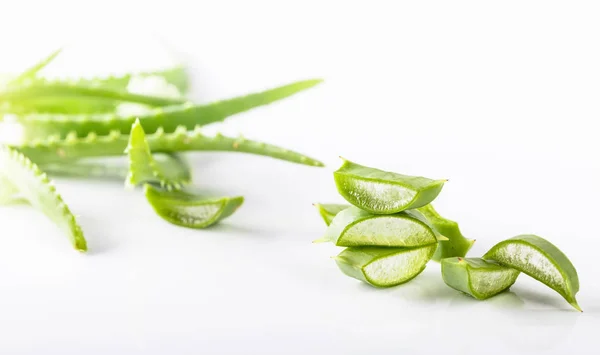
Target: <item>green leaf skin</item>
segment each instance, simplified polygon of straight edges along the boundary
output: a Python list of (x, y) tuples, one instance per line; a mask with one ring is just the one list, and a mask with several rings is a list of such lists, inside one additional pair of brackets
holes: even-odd
[(336, 215), (343, 210), (348, 208), (350, 205), (340, 204), (323, 204), (315, 203), (314, 206), (316, 207), (324, 221), (329, 226)]
[(425, 268), (427, 263), (435, 251), (436, 243), (416, 248), (393, 248), (371, 247), (356, 247), (348, 248), (341, 252), (335, 259), (338, 266), (343, 273), (347, 275), (376, 287), (389, 287), (398, 285), (409, 281), (421, 273)]
[(492, 297), (506, 290), (512, 286), (516, 280), (520, 271), (478, 258), (469, 258), (453, 257), (451, 258), (446, 258), (441, 261), (442, 276), (444, 281), (448, 286), (471, 296), (477, 299), (482, 300)]
[(126, 181), (129, 186), (135, 186), (144, 183), (155, 183), (168, 190), (179, 189), (184, 185), (190, 182), (187, 176), (181, 176), (169, 170), (163, 170), (161, 166), (154, 159), (149, 148), (144, 131), (138, 120), (133, 125), (130, 136), (128, 145), (125, 151), (128, 155), (129, 163), (129, 172)]
[(159, 108), (155, 108), (149, 113), (142, 115), (124, 117), (113, 114), (81, 115), (57, 115), (53, 114), (11, 115), (11, 118), (22, 125), (24, 129), (24, 140), (44, 139), (51, 135), (58, 135), (61, 139), (73, 133), (80, 138), (92, 133), (99, 135), (106, 135), (115, 130), (124, 134), (128, 134), (133, 124), (138, 117), (145, 132), (149, 134), (162, 130), (167, 133), (174, 132), (178, 127), (182, 126), (189, 130), (193, 129), (198, 126), (222, 121), (230, 116), (244, 112), (260, 106), (264, 106), (310, 88), (320, 83), (322, 80), (307, 80), (290, 84), (265, 91), (203, 105), (185, 104)]
[(391, 214), (410, 209), (421, 207), (428, 204), (436, 198), (447, 180), (433, 180), (426, 178), (398, 174), (360, 165), (344, 159), (343, 164), (334, 174), (334, 178), (338, 191), (348, 202), (357, 207), (375, 214)]
[[(91, 158), (63, 163), (53, 163), (42, 165), (39, 167), (50, 176), (107, 180), (117, 180), (122, 181), (127, 178), (129, 171), (129, 166), (113, 159), (108, 161), (98, 161), (98, 159)], [(153, 158), (162, 171), (166, 171), (169, 175), (182, 180), (189, 181), (193, 180), (190, 168), (186, 161), (181, 156), (174, 154), (160, 154), (153, 154)]]
[(338, 246), (356, 247), (361, 246), (406, 247), (414, 247), (437, 243), (438, 239), (436, 233), (422, 220), (422, 216), (406, 211), (391, 215), (376, 215), (352, 206), (336, 215), (326, 231), (324, 238), (315, 242), (329, 241)]
[[(266, 156), (282, 160), (305, 165), (323, 167), (321, 162), (296, 152), (272, 145), (246, 139), (242, 137), (236, 138), (226, 137), (220, 134), (213, 136), (204, 136), (200, 129), (189, 131), (182, 127), (173, 133), (167, 134), (160, 130), (146, 137), (149, 147), (153, 153), (171, 153), (197, 151), (217, 151), (240, 152)], [(128, 136), (115, 131), (106, 136), (98, 136), (93, 133), (84, 138), (78, 138), (72, 135), (63, 140), (53, 137), (47, 140), (14, 147), (38, 164), (44, 164), (65, 162), (83, 158), (121, 156), (128, 145)]]
[(483, 256), (483, 260), (488, 260), (495, 261), (505, 266), (513, 268), (522, 272), (545, 284), (557, 292), (576, 309), (581, 311), (575, 296), (579, 289), (579, 281), (577, 271), (567, 256), (551, 243), (543, 238), (535, 235), (520, 235), (500, 242), (493, 247)]
[(136, 94), (121, 90), (116, 90), (66, 83), (55, 82), (42, 85), (33, 83), (8, 88), (0, 93), (0, 101), (4, 101), (13, 104), (24, 106), (32, 104), (39, 100), (53, 104), (61, 104), (62, 99), (73, 102), (76, 100), (95, 100), (100, 101), (107, 100), (137, 103), (153, 106), (167, 106), (184, 104), (186, 100), (180, 99)]
[(87, 244), (82, 231), (75, 218), (56, 190), (53, 184), (43, 172), (24, 155), (8, 147), (0, 146), (0, 174), (7, 180), (18, 190), (20, 195), (29, 202), (32, 206), (45, 214), (67, 234), (75, 249), (83, 252), (87, 250)]
[(146, 197), (149, 202), (157, 214), (167, 221), (173, 224), (189, 228), (200, 229), (209, 227), (230, 216), (243, 204), (244, 198), (240, 196), (236, 197), (221, 197), (207, 198), (185, 190), (169, 191), (147, 184), (144, 187)]
[(449, 239), (446, 241), (440, 241), (437, 249), (432, 259), (433, 260), (438, 262), (443, 259), (453, 257), (465, 257), (468, 252), (476, 240), (465, 238), (461, 232), (457, 222), (445, 218), (439, 215), (432, 205), (432, 203), (417, 209), (427, 220), (429, 224), (439, 233)]

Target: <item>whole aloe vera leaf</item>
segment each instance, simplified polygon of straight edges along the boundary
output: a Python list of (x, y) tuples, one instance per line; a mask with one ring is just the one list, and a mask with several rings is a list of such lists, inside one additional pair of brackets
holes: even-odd
[(99, 135), (106, 135), (115, 130), (125, 134), (129, 132), (133, 123), (139, 118), (146, 135), (162, 130), (167, 133), (174, 132), (178, 127), (182, 126), (189, 130), (193, 129), (199, 125), (204, 125), (225, 120), (227, 117), (269, 104), (310, 88), (320, 83), (322, 80), (306, 80), (260, 92), (202, 105), (196, 105), (189, 103), (166, 107), (154, 108), (150, 113), (132, 116), (118, 116), (114, 114), (79, 115), (34, 114), (12, 116), (11, 118), (22, 125), (24, 129), (24, 140), (43, 139), (51, 135), (59, 135), (62, 139), (73, 132), (80, 138), (92, 133)]
[(461, 232), (457, 222), (442, 217), (434, 208), (432, 204), (429, 204), (417, 209), (426, 219), (431, 226), (438, 231), (441, 235), (445, 236), (449, 240), (439, 242), (437, 250), (432, 259), (433, 260), (438, 262), (443, 259), (453, 257), (465, 257), (468, 252), (476, 240), (465, 238)]
[(479, 258), (450, 257), (441, 260), (442, 277), (445, 283), (450, 287), (481, 300), (489, 298), (498, 294), (506, 290), (512, 286), (516, 280), (520, 272), (513, 268), (502, 266), (493, 262), (489, 262)]
[(495, 261), (503, 265), (520, 271), (543, 283), (557, 292), (577, 310), (582, 311), (576, 300), (576, 294), (579, 290), (579, 281), (577, 271), (567, 256), (554, 245), (545, 239), (535, 235), (520, 235), (500, 242), (493, 247), (481, 258), (488, 260)]
[(415, 247), (437, 243), (438, 237), (435, 231), (422, 220), (422, 216), (406, 211), (391, 215), (376, 215), (352, 206), (337, 214), (327, 229), (323, 238), (314, 242), (329, 241), (338, 246), (356, 247), (361, 246), (404, 247)]
[(54, 100), (59, 103), (62, 98), (71, 99), (82, 99), (111, 100), (123, 102), (128, 102), (144, 104), (152, 106), (165, 106), (183, 104), (186, 100), (180, 99), (136, 94), (121, 90), (116, 90), (80, 85), (64, 83), (52, 83), (41, 85), (33, 83), (34, 84), (26, 84), (8, 88), (0, 93), (0, 101), (4, 101), (19, 104), (25, 104), (39, 100)]
[(334, 258), (340, 270), (348, 276), (352, 277), (377, 287), (389, 287), (398, 285), (409, 281), (419, 275), (425, 268), (436, 248), (436, 243), (413, 248), (360, 247), (355, 247), (347, 248)]
[(188, 173), (183, 175), (176, 174), (174, 175), (172, 170), (163, 170), (161, 166), (154, 160), (143, 129), (138, 120), (132, 126), (128, 145), (125, 151), (128, 155), (129, 167), (129, 172), (126, 181), (127, 185), (134, 186), (144, 183), (155, 183), (168, 190), (175, 189), (179, 189), (184, 185), (190, 182)]
[(318, 210), (325, 223), (329, 226), (336, 215), (343, 210), (347, 209), (350, 205), (342, 204), (324, 204), (316, 203), (312, 205), (314, 205)]
[(12, 79), (8, 85), (12, 86), (13, 85), (18, 85), (22, 83), (27, 80), (33, 79), (37, 74), (41, 70), (49, 64), (62, 52), (62, 48), (58, 48), (47, 56), (42, 59), (38, 62), (32, 66), (28, 68), (16, 77), (17, 78)]
[[(121, 163), (120, 161), (98, 161), (98, 159), (91, 158), (61, 163), (48, 163), (39, 167), (50, 176), (61, 177), (67, 177), (123, 181), (129, 175), (129, 166)], [(192, 177), (190, 168), (184, 158), (176, 154), (167, 154), (160, 153), (153, 154), (153, 158), (160, 168), (160, 170), (164, 171), (175, 178), (184, 180), (191, 181)]]
[(404, 210), (417, 208), (428, 204), (436, 198), (447, 180), (434, 180), (426, 178), (398, 174), (360, 165), (342, 158), (343, 162), (342, 166), (334, 172), (334, 179), (339, 193), (351, 204), (364, 210), (377, 214), (393, 214)]
[[(200, 128), (193, 131), (187, 131), (184, 126), (172, 133), (166, 134), (161, 130), (146, 136), (150, 150), (154, 153), (170, 153), (196, 151), (217, 151), (240, 152), (265, 156), (305, 165), (321, 167), (324, 165), (319, 161), (296, 152), (264, 143), (246, 139), (242, 137), (232, 138), (219, 134), (212, 136), (203, 135)], [(69, 135), (65, 140), (54, 137), (44, 141), (40, 141), (14, 147), (38, 164), (45, 164), (70, 161), (83, 158), (118, 156), (122, 155), (128, 144), (128, 136), (115, 131), (106, 136), (98, 136), (93, 133), (84, 138), (78, 138), (74, 135)]]
[(69, 238), (75, 249), (81, 251), (87, 251), (87, 244), (82, 231), (80, 227), (77, 223), (75, 217), (56, 190), (51, 180), (33, 163), (29, 159), (19, 152), (6, 146), (0, 146), (0, 174), (16, 188), (21, 196), (27, 200), (32, 206), (47, 215)]
[(145, 196), (157, 214), (167, 221), (173, 224), (189, 228), (200, 229), (213, 225), (230, 216), (243, 204), (244, 198), (240, 196), (236, 197), (205, 197), (186, 190), (169, 191), (149, 184), (144, 185)]

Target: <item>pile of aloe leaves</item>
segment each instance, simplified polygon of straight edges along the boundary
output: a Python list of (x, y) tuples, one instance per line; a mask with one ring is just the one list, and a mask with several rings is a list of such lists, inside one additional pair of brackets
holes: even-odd
[[(4, 130), (10, 127), (18, 129), (18, 133), (8, 135), (0, 144), (0, 204), (27, 203), (47, 215), (68, 236), (76, 251), (87, 251), (87, 245), (84, 234), (75, 217), (54, 186), (52, 178), (58, 176), (82, 178), (122, 178), (128, 186), (142, 186), (148, 202), (160, 217), (173, 224), (191, 228), (206, 228), (233, 214), (243, 202), (242, 196), (207, 197), (197, 194), (190, 186), (192, 179), (191, 169), (186, 162), (184, 153), (196, 151), (221, 151), (249, 153), (310, 166), (324, 166), (321, 162), (294, 151), (241, 137), (229, 137), (218, 134), (205, 134), (203, 126), (224, 120), (230, 116), (278, 101), (319, 84), (321, 80), (305, 80), (247, 95), (205, 104), (194, 103), (187, 96), (190, 83), (185, 66), (177, 66), (153, 72), (131, 73), (119, 76), (72, 79), (45, 79), (39, 72), (60, 54), (57, 50), (20, 74), (0, 82), (0, 124)], [(105, 157), (120, 157), (127, 161), (126, 165), (109, 165)], [(154, 87), (151, 94), (131, 89), (136, 86)]]

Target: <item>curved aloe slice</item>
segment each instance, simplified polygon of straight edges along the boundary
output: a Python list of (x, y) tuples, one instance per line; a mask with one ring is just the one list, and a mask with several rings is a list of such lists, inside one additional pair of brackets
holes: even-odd
[(348, 208), (350, 206), (343, 204), (323, 204), (315, 203), (314, 205), (318, 210), (324, 221), (329, 226), (336, 215), (343, 210)]
[[(196, 105), (189, 103), (157, 108), (146, 114), (127, 116), (120, 116), (113, 114), (75, 115), (35, 114), (11, 117), (23, 126), (25, 140), (43, 139), (51, 135), (58, 135), (61, 139), (70, 134), (74, 134), (80, 138), (92, 133), (99, 135), (106, 135), (116, 130), (122, 133), (129, 133), (133, 123), (139, 118), (145, 132), (149, 134), (162, 130), (167, 133), (174, 132), (178, 127), (182, 126), (189, 130), (193, 129), (197, 126), (222, 121), (231, 116), (243, 112), (278, 101), (310, 88), (322, 82), (321, 80), (307, 80), (297, 82), (260, 92), (202, 105)], [(129, 102), (136, 98), (139, 103), (157, 103), (142, 95), (126, 94), (131, 96)]]
[(436, 243), (416, 248), (393, 248), (371, 247), (356, 247), (348, 248), (341, 252), (335, 259), (336, 263), (343, 273), (354, 278), (378, 287), (388, 287), (398, 285), (406, 282), (412, 279), (422, 272), (436, 249)]
[(516, 269), (526, 274), (543, 283), (556, 291), (562, 296), (576, 309), (581, 311), (575, 296), (579, 289), (579, 282), (576, 269), (566, 255), (550, 242), (536, 235), (520, 235), (501, 242), (492, 247), (483, 257), (483, 259), (495, 261), (505, 266)]
[(190, 177), (187, 169), (183, 170), (179, 170), (163, 169), (154, 159), (149, 148), (144, 131), (138, 120), (133, 124), (128, 145), (126, 149), (129, 159), (129, 171), (126, 184), (134, 186), (144, 183), (156, 183), (168, 190), (175, 189), (179, 189), (185, 184), (190, 183)]
[(390, 214), (427, 205), (436, 198), (447, 180), (433, 180), (426, 178), (398, 174), (360, 165), (344, 159), (343, 165), (334, 173), (334, 179), (339, 193), (350, 203), (369, 212), (379, 214)]
[(169, 222), (178, 225), (186, 227), (199, 229), (208, 227), (231, 215), (242, 205), (244, 198), (240, 196), (236, 197), (205, 198), (191, 192), (182, 190), (174, 191), (168, 191), (146, 184), (144, 188), (146, 197), (158, 215)]
[(450, 258), (446, 258), (441, 261), (442, 276), (444, 281), (448, 286), (481, 300), (486, 299), (504, 291), (514, 284), (520, 272), (517, 270), (477, 258), (469, 258), (454, 257)]
[(432, 259), (435, 261), (439, 261), (446, 258), (455, 257), (464, 257), (473, 245), (475, 241), (474, 239), (468, 239), (463, 236), (457, 223), (457, 222), (447, 219), (439, 215), (432, 205), (430, 204), (417, 209), (427, 220), (429, 224), (439, 233), (449, 239), (445, 241), (440, 241), (437, 249)]
[(0, 174), (14, 186), (22, 197), (28, 201), (31, 205), (45, 214), (66, 233), (75, 248), (80, 251), (87, 251), (87, 244), (80, 227), (77, 223), (74, 216), (57, 192), (54, 186), (45, 173), (44, 173), (24, 155), (10, 148), (6, 147), (0, 146)]
[[(296, 152), (272, 145), (239, 137), (237, 138), (227, 137), (220, 134), (209, 136), (204, 135), (201, 130), (187, 131), (184, 126), (172, 133), (166, 134), (161, 130), (146, 136), (149, 147), (153, 153), (171, 153), (189, 151), (220, 151), (241, 152), (265, 156), (305, 165), (323, 167), (321, 162)], [(93, 133), (84, 138), (79, 138), (74, 135), (70, 135), (65, 139), (53, 137), (43, 141), (38, 141), (14, 147), (26, 155), (37, 164), (47, 164), (85, 158), (98, 157), (121, 156), (129, 143), (129, 137), (114, 130), (109, 136), (98, 136)]]
[(322, 242), (329, 241), (338, 246), (374, 246), (397, 247), (414, 247), (437, 243), (439, 237), (422, 219), (420, 215), (406, 211), (391, 215), (376, 215), (352, 206), (336, 215), (326, 231), (324, 238), (314, 242)]

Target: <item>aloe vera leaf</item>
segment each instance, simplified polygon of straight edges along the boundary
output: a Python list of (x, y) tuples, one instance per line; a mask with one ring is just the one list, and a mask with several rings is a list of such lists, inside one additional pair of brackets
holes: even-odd
[(99, 135), (106, 135), (115, 130), (125, 134), (129, 132), (133, 123), (139, 118), (145, 133), (150, 134), (162, 129), (166, 133), (174, 132), (178, 127), (183, 126), (189, 130), (193, 129), (197, 126), (223, 121), (230, 116), (250, 110), (257, 107), (267, 105), (290, 96), (319, 84), (322, 80), (306, 80), (260, 92), (202, 105), (186, 104), (152, 109), (149, 113), (132, 116), (118, 116), (114, 114), (79, 115), (34, 114), (28, 115), (15, 115), (10, 117), (24, 127), (24, 140), (43, 139), (51, 135), (58, 135), (62, 138), (73, 132), (80, 138), (92, 133)]
[(443, 259), (453, 257), (465, 257), (467, 253), (471, 248), (475, 241), (474, 239), (466, 239), (461, 232), (457, 222), (442, 217), (434, 208), (432, 204), (429, 204), (417, 209), (427, 220), (430, 225), (442, 235), (449, 239), (445, 241), (440, 241), (437, 249), (432, 259), (438, 262)]
[(343, 162), (342, 166), (334, 172), (334, 179), (339, 193), (351, 204), (369, 212), (377, 214), (390, 214), (399, 212), (404, 210), (417, 208), (428, 204), (436, 198), (447, 180), (434, 180), (426, 178), (398, 174), (360, 165), (342, 158)]
[(66, 99), (68, 103), (74, 100), (90, 99), (99, 101), (106, 100), (137, 103), (153, 106), (165, 106), (183, 104), (185, 100), (178, 98), (171, 98), (155, 96), (135, 94), (122, 90), (114, 90), (106, 88), (55, 82), (41, 85), (33, 83), (10, 87), (0, 93), (0, 101), (3, 101), (18, 105), (28, 105), (34, 103), (38, 100), (45, 102), (49, 102), (54, 105), (61, 105), (61, 100)]
[(518, 270), (478, 258), (472, 258), (452, 257), (443, 259), (441, 261), (442, 276), (444, 281), (448, 286), (480, 300), (487, 299), (510, 288), (516, 280), (520, 272)]
[[(296, 152), (272, 145), (246, 139), (242, 137), (232, 138), (219, 134), (212, 136), (203, 135), (200, 129), (189, 131), (182, 127), (172, 133), (166, 134), (161, 130), (146, 136), (149, 147), (153, 153), (170, 153), (196, 151), (218, 151), (241, 152), (265, 156), (305, 165), (323, 167), (321, 162)], [(65, 139), (59, 139), (53, 136), (49, 139), (15, 147), (26, 155), (33, 161), (39, 164), (47, 164), (84, 158), (118, 156), (122, 155), (128, 144), (128, 136), (115, 131), (105, 136), (98, 136), (93, 133), (84, 138), (78, 138), (74, 135), (70, 135)]]
[[(39, 167), (50, 176), (59, 177), (68, 177), (109, 180), (117, 180), (121, 181), (127, 178), (129, 171), (129, 166), (121, 163), (121, 161), (100, 161), (94, 158), (58, 163), (48, 163)], [(176, 154), (167, 154), (160, 153), (153, 154), (153, 158), (162, 171), (166, 171), (170, 175), (184, 180), (191, 181), (192, 177), (190, 168), (184, 158)]]
[(0, 146), (0, 173), (18, 190), (20, 195), (24, 198), (35, 208), (47, 215), (69, 238), (75, 249), (83, 252), (87, 250), (87, 244), (82, 231), (75, 218), (56, 190), (52, 182), (45, 173), (40, 170), (38, 166), (33, 163), (21, 153), (8, 147)]
[(170, 191), (148, 184), (144, 185), (145, 196), (157, 214), (167, 221), (173, 224), (185, 227), (199, 229), (209, 227), (230, 216), (243, 204), (244, 199), (242, 196), (232, 197), (204, 197), (190, 191), (182, 190)]
[(398, 285), (411, 280), (421, 273), (425, 268), (427, 263), (435, 252), (436, 244), (431, 244), (413, 248), (358, 247), (353, 247), (343, 250), (338, 256), (334, 258), (338, 266), (344, 274), (377, 287), (389, 287)]
[(61, 78), (53, 79), (41, 78), (39, 77), (32, 79), (36, 85), (50, 85), (55, 84), (70, 85), (92, 87), (99, 87), (107, 89), (120, 90), (126, 90), (131, 79), (137, 77), (151, 77), (155, 76), (164, 78), (166, 82), (176, 87), (180, 92), (185, 93), (189, 87), (189, 80), (186, 68), (182, 65), (154, 71), (135, 72), (118, 75), (100, 76), (88, 78), (69, 78), (65, 79)]
[(54, 51), (47, 56), (42, 59), (32, 66), (28, 68), (16, 77), (17, 78), (12, 79), (8, 85), (18, 85), (29, 79), (33, 79), (37, 74), (41, 70), (54, 60), (62, 51), (62, 48), (58, 48), (58, 49)]
[(316, 203), (312, 205), (314, 205), (318, 210), (325, 223), (329, 226), (336, 215), (343, 210), (348, 208), (350, 205), (340, 204), (324, 204)]
[(154, 160), (143, 129), (138, 119), (133, 125), (129, 139), (129, 143), (125, 151), (128, 155), (129, 167), (129, 172), (126, 180), (128, 185), (133, 186), (139, 185), (143, 183), (155, 183), (168, 190), (175, 189), (179, 189), (184, 185), (190, 182), (188, 175), (181, 176), (172, 174), (173, 171), (167, 170), (163, 170), (159, 164)]
[(500, 242), (493, 247), (482, 257), (485, 260), (491, 260), (520, 271), (543, 283), (557, 292), (576, 309), (581, 311), (575, 296), (579, 289), (579, 281), (577, 271), (567, 256), (554, 245), (545, 239), (535, 235), (520, 235)]
[(352, 206), (337, 214), (327, 229), (323, 238), (314, 242), (331, 242), (338, 246), (346, 246), (350, 247), (359, 246), (406, 247), (415, 247), (437, 243), (439, 236), (432, 228), (425, 223), (421, 216), (410, 211), (406, 211), (390, 215), (381, 215), (373, 214)]

